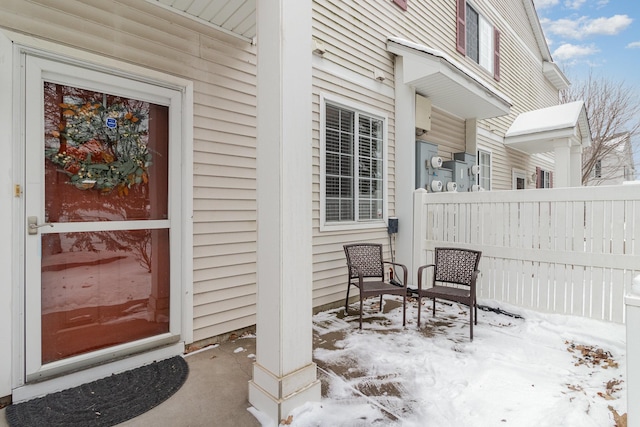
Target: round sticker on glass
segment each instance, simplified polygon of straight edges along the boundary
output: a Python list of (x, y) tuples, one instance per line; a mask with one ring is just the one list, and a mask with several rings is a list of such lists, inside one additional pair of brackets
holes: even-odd
[(115, 118), (110, 117), (106, 119), (106, 126), (111, 129), (115, 129), (117, 126), (117, 122)]

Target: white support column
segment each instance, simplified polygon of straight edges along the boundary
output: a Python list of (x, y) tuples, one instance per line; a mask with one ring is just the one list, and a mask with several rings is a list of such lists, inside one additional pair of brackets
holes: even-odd
[(570, 146), (571, 142), (568, 138), (567, 140), (557, 141), (554, 146), (555, 162), (554, 173), (553, 186), (557, 188), (569, 187), (570, 185), (571, 150)]
[(627, 361), (627, 423), (628, 426), (640, 426), (640, 399), (640, 358), (640, 340), (637, 339), (640, 328), (640, 275), (634, 279), (632, 286), (632, 291), (625, 296), (626, 314), (626, 331), (627, 353), (626, 357)]
[(571, 148), (570, 158), (571, 158), (570, 162), (571, 166), (570, 175), (570, 187), (577, 187), (582, 186), (582, 145), (573, 145)]
[(21, 258), (15, 249), (19, 247), (18, 237), (23, 230), (19, 207), (22, 201), (22, 194), (17, 194), (14, 185), (19, 183), (17, 166), (20, 161), (14, 150), (18, 146), (14, 138), (19, 133), (14, 133), (16, 125), (20, 120), (14, 104), (14, 85), (19, 85), (13, 74), (13, 43), (0, 31), (0, 100), (0, 139), (3, 149), (3, 154), (0, 158), (0, 192), (0, 259), (0, 269), (3, 273), (3, 279), (0, 284), (0, 344), (0, 398), (12, 394), (12, 375), (21, 371), (18, 360), (20, 344), (18, 329), (18, 315), (23, 312), (19, 307), (18, 291), (20, 284), (19, 278), (16, 274), (19, 270), (17, 264)]
[(258, 83), (257, 134), (257, 208), (258, 212), (257, 271), (257, 352), (252, 379), (249, 384), (249, 402), (277, 423), (293, 409), (308, 401), (320, 401), (320, 383), (316, 375), (316, 366), (312, 361), (312, 198), (311, 67), (311, 0), (261, 0), (257, 2)]
[(395, 115), (396, 119), (395, 146), (395, 180), (396, 208), (395, 215), (398, 219), (398, 232), (396, 242), (396, 261), (405, 264), (410, 272), (409, 279), (409, 285), (413, 284), (415, 279), (414, 274), (415, 269), (412, 264), (414, 239), (413, 226), (413, 194), (415, 187), (416, 140), (415, 131), (415, 92), (414, 88), (403, 83), (403, 60), (402, 56), (397, 56), (395, 62)]

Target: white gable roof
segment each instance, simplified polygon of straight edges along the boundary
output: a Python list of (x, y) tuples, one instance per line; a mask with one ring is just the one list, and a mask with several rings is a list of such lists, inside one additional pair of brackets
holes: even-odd
[(575, 101), (570, 103), (562, 104), (522, 113), (515, 119), (505, 135), (505, 145), (529, 153), (539, 153), (553, 151), (554, 141), (574, 137), (578, 143), (585, 147), (591, 145), (591, 137), (584, 101)]

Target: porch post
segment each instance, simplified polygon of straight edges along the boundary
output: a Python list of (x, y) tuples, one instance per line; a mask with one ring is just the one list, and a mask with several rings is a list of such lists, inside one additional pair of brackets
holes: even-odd
[(640, 400), (640, 362), (640, 342), (637, 338), (640, 327), (640, 276), (637, 276), (633, 281), (631, 292), (625, 296), (626, 314), (626, 331), (627, 353), (626, 357), (628, 362), (627, 367), (627, 426), (636, 426), (640, 425), (640, 406), (637, 405)]
[(18, 278), (15, 274), (18, 269), (16, 265), (21, 257), (14, 250), (19, 247), (16, 239), (23, 231), (24, 220), (18, 217), (16, 208), (22, 201), (21, 189), (17, 195), (14, 185), (20, 182), (18, 179), (17, 162), (14, 151), (15, 144), (13, 128), (19, 120), (13, 104), (14, 87), (13, 68), (12, 42), (0, 30), (0, 94), (0, 139), (3, 149), (4, 155), (0, 157), (0, 168), (3, 172), (0, 176), (0, 241), (0, 269), (4, 277), (0, 284), (0, 344), (0, 398), (10, 395), (12, 391), (12, 375), (16, 370), (14, 356), (19, 346), (18, 334), (14, 334), (17, 326), (14, 321), (20, 312), (16, 290), (20, 287)]
[(556, 141), (554, 148), (555, 159), (554, 174), (554, 187), (569, 187), (570, 185), (571, 152), (570, 146), (571, 142), (568, 138), (567, 140)]
[(398, 219), (398, 232), (396, 241), (395, 258), (398, 262), (405, 264), (410, 272), (409, 279), (409, 285), (413, 284), (415, 269), (413, 263), (413, 250), (415, 234), (413, 230), (414, 220), (413, 216), (414, 210), (413, 205), (415, 184), (416, 152), (415, 117), (415, 89), (403, 82), (404, 70), (404, 58), (396, 55), (395, 62), (395, 115), (396, 119), (395, 160), (396, 167), (395, 186), (396, 201), (395, 215)]
[(570, 175), (570, 187), (577, 187), (582, 186), (582, 145), (573, 145), (570, 150), (570, 162), (571, 166)]
[(252, 379), (249, 383), (249, 402), (277, 423), (293, 409), (308, 401), (320, 401), (320, 383), (316, 375), (316, 366), (312, 361), (312, 211), (311, 54), (311, 0), (259, 0), (257, 6), (257, 229), (257, 350)]

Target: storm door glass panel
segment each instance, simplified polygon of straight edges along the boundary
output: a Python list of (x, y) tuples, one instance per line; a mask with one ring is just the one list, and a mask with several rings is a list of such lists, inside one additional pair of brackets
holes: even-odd
[[(49, 229), (41, 229), (41, 295), (42, 363), (48, 363), (97, 350), (169, 332), (170, 261), (168, 210), (168, 107), (147, 102), (53, 83), (45, 82), (44, 87), (44, 158), (44, 220), (55, 225)], [(56, 224), (65, 224), (64, 232), (56, 232)]]
[[(43, 253), (46, 247), (48, 253), (42, 257), (42, 364), (73, 356), (169, 332), (169, 229), (153, 230), (134, 230), (70, 233), (55, 233), (42, 235)], [(60, 247), (59, 252), (51, 253), (51, 247)], [(78, 250), (78, 247), (91, 247), (91, 250)]]
[(45, 222), (65, 222), (167, 219), (168, 205), (167, 195), (168, 179), (168, 107), (63, 85), (44, 82), (45, 133)]

